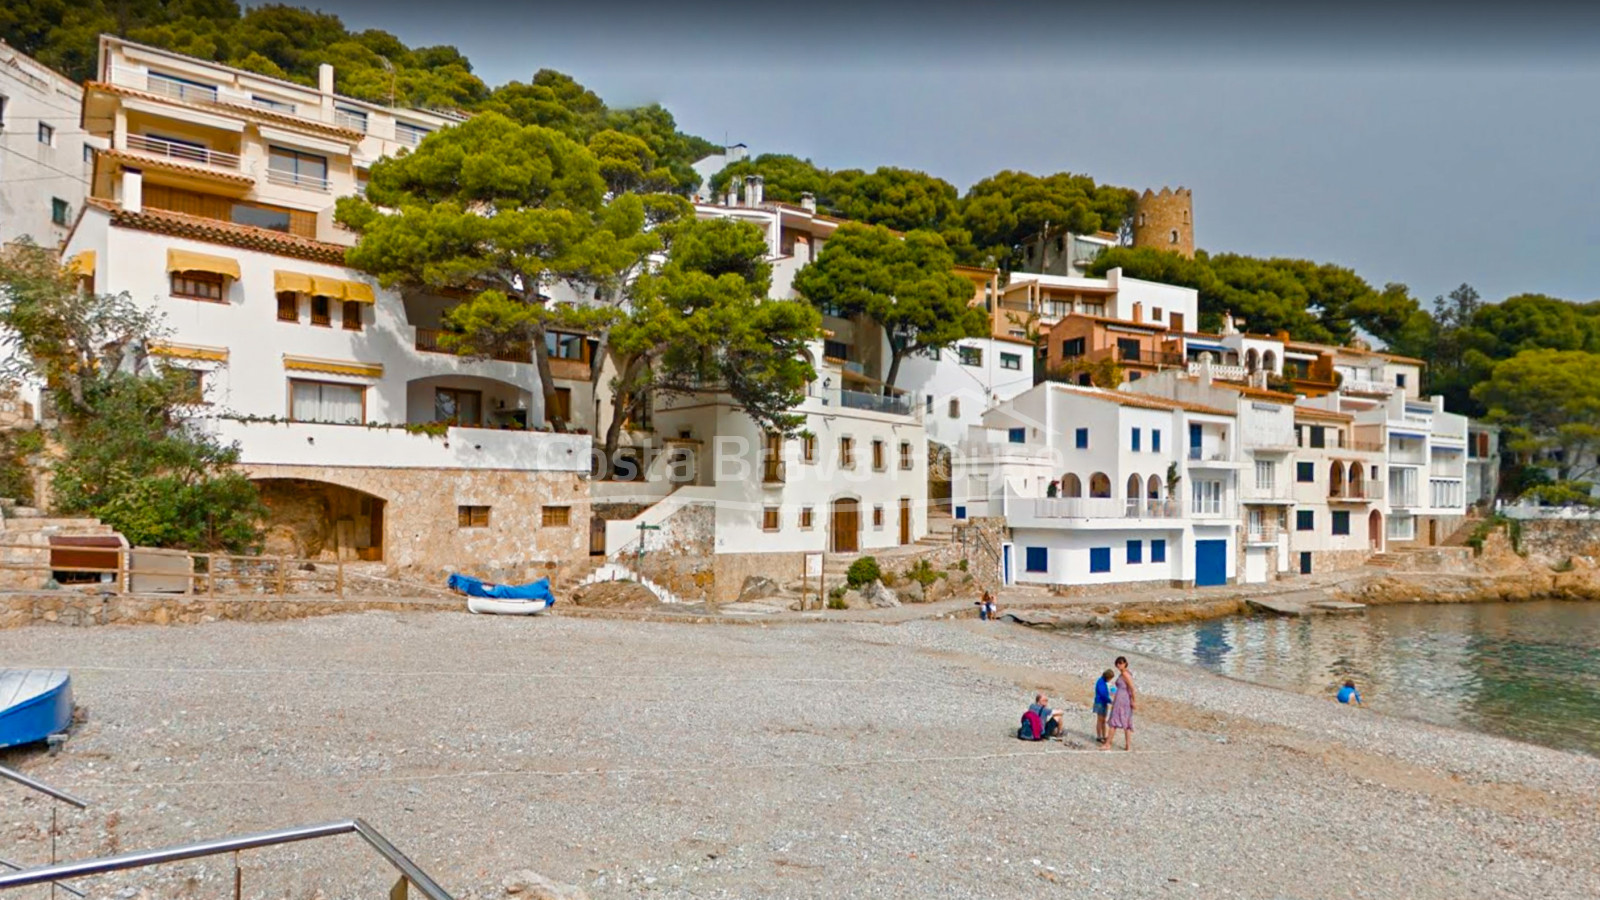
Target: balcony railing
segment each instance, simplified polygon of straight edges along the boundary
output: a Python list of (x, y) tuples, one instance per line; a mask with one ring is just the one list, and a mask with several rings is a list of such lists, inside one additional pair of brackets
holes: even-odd
[(190, 102), (213, 104), (218, 102), (218, 91), (215, 87), (191, 84), (181, 80), (150, 72), (145, 79), (148, 92), (175, 99)]
[(904, 396), (884, 396), (858, 391), (840, 390), (840, 405), (847, 408), (899, 415), (911, 415), (910, 397)]
[(1233, 455), (1230, 450), (1221, 448), (1192, 447), (1188, 448), (1187, 459), (1192, 462), (1233, 462)]
[(178, 161), (207, 165), (236, 171), (240, 170), (240, 159), (238, 155), (142, 135), (130, 134), (125, 138), (127, 148), (133, 150)]
[(335, 124), (341, 127), (363, 133), (367, 133), (368, 125), (368, 120), (366, 116), (336, 110), (334, 118)]
[(1395, 391), (1395, 386), (1386, 382), (1361, 379), (1347, 379), (1340, 383), (1340, 392), (1346, 392), (1389, 395)]
[[(1184, 513), (1181, 502), (1174, 500), (1155, 500), (1139, 499), (1059, 497), (1055, 498), (1035, 498), (1031, 500), (1034, 516), (1040, 518), (1138, 519), (1169, 519), (1182, 517)], [(1030, 502), (1026, 500), (1017, 500), (1018, 504)]]
[(1348, 483), (1330, 487), (1328, 498), (1332, 500), (1360, 501), (1381, 500), (1385, 494), (1385, 485), (1379, 481), (1365, 481), (1358, 484)]
[(294, 187), (326, 193), (331, 191), (329, 179), (322, 177), (268, 168), (267, 179), (269, 184)]
[[(415, 347), (418, 351), (425, 352), (458, 355), (467, 355), (440, 345), (440, 337), (446, 333), (442, 330), (417, 327), (416, 332)], [(499, 351), (489, 355), (492, 359), (509, 362), (528, 363), (532, 361), (531, 348), (519, 347)]]
[[(1244, 366), (1211, 362), (1209, 366), (1212, 377), (1226, 381), (1242, 381), (1247, 379), (1249, 373)], [(1199, 375), (1207, 365), (1197, 360), (1190, 360), (1187, 364), (1187, 372), (1191, 375)]]

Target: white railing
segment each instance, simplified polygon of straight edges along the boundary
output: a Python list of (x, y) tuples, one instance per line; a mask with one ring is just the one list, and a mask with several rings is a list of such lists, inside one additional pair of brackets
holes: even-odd
[(326, 178), (269, 168), (267, 172), (267, 182), (276, 185), (294, 187), (326, 193), (331, 192), (330, 181)]
[(395, 137), (398, 142), (412, 146), (418, 145), (430, 133), (427, 129), (409, 128), (397, 124), (395, 131)]
[(179, 161), (203, 164), (238, 171), (240, 167), (240, 157), (235, 154), (227, 153), (142, 135), (128, 134), (125, 139), (127, 148), (144, 153), (160, 156)]
[(1345, 379), (1340, 386), (1341, 392), (1350, 392), (1389, 395), (1394, 392), (1395, 386), (1386, 382), (1376, 381), (1365, 379)]
[(1019, 513), (1031, 513), (1034, 518), (1141, 519), (1162, 519), (1181, 518), (1184, 514), (1181, 502), (1170, 500), (1143, 500), (1139, 499), (1058, 497), (1054, 498), (1013, 498), (1008, 501), (1008, 506), (1017, 508)]
[(334, 116), (335, 125), (363, 133), (367, 133), (368, 121), (367, 116), (336, 110)]
[(1206, 363), (1196, 360), (1192, 360), (1187, 365), (1187, 374), (1192, 375), (1199, 375), (1208, 365), (1213, 378), (1228, 381), (1243, 381), (1247, 379), (1249, 374), (1245, 366), (1240, 365), (1222, 364), (1214, 362)]
[(250, 105), (258, 108), (281, 113), (298, 116), (298, 106), (294, 103), (253, 96), (250, 99)]
[(187, 102), (214, 104), (218, 102), (218, 91), (216, 87), (191, 84), (177, 79), (155, 73), (148, 73), (145, 78), (147, 90), (151, 93)]

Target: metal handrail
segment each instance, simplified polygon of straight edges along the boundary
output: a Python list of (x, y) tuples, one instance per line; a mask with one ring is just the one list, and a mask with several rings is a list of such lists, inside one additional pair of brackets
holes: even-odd
[(87, 802), (69, 793), (56, 789), (12, 769), (4, 766), (0, 766), (0, 777), (8, 779), (31, 789), (81, 809), (86, 808)]
[[(80, 898), (87, 896), (84, 892), (68, 884), (57, 882), (51, 882), (54, 886), (59, 887), (68, 892)], [(4, 867), (16, 871), (25, 871), (25, 867), (0, 857), (0, 867)]]
[(72, 879), (277, 845), (353, 833), (359, 836), (430, 900), (454, 900), (448, 893), (383, 836), (359, 817), (317, 825), (296, 827), (231, 838), (216, 839), (155, 850), (131, 852), (114, 856), (46, 866), (0, 875), (0, 890), (43, 884), (60, 880)]

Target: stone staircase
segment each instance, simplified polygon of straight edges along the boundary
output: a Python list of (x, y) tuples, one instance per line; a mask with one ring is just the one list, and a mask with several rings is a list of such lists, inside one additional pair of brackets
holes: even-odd
[(1375, 568), (1411, 572), (1435, 572), (1453, 574), (1471, 571), (1475, 554), (1471, 547), (1441, 545), (1433, 547), (1423, 547), (1393, 550), (1375, 554), (1368, 559), (1367, 566)]
[(665, 603), (682, 603), (687, 602), (666, 588), (640, 575), (629, 568), (618, 563), (608, 562), (596, 568), (573, 587), (579, 587), (609, 581), (633, 581), (651, 591), (660, 600)]
[(852, 563), (863, 557), (870, 556), (877, 560), (881, 569), (898, 569), (908, 567), (913, 561), (950, 544), (953, 539), (953, 520), (947, 512), (930, 510), (928, 522), (929, 530), (924, 537), (908, 545), (866, 550), (848, 554), (827, 553), (824, 560), (824, 575), (830, 583), (843, 578)]

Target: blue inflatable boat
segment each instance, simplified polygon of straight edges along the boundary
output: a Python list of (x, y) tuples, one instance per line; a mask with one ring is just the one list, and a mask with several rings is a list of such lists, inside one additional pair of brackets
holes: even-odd
[(452, 574), (448, 580), (448, 587), (468, 597), (468, 610), (474, 613), (512, 615), (536, 615), (546, 611), (556, 602), (547, 577), (528, 584), (516, 585), (486, 583), (479, 579), (459, 574)]
[(0, 748), (44, 741), (52, 735), (64, 733), (72, 722), (74, 705), (69, 672), (58, 669), (0, 669)]

